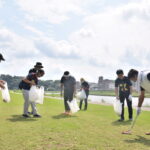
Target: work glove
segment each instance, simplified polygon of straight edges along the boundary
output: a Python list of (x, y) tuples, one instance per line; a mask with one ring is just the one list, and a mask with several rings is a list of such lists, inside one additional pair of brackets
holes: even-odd
[(128, 101), (132, 101), (132, 95), (129, 95), (128, 99), (130, 100)]
[(137, 107), (137, 115), (140, 115), (141, 111), (142, 111), (141, 108), (142, 107)]

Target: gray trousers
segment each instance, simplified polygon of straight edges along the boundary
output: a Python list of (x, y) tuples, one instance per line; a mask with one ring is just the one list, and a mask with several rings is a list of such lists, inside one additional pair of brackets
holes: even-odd
[(65, 111), (70, 111), (70, 108), (67, 102), (67, 101), (71, 102), (73, 100), (73, 96), (74, 92), (73, 90), (68, 91), (70, 90), (66, 91), (68, 90), (64, 91), (64, 101)]
[(29, 99), (29, 90), (22, 90), (24, 99), (24, 109), (23, 114), (28, 114), (28, 109), (31, 104), (33, 115), (37, 114), (37, 110), (36, 105), (34, 102), (30, 102)]

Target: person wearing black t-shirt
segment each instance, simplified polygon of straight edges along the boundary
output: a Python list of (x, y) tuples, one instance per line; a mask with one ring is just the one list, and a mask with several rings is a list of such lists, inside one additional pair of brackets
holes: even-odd
[(35, 66), (33, 66), (35, 67), (29, 70), (29, 74), (32, 73), (37, 73), (38, 71), (39, 70), (43, 68), (45, 67), (43, 67), (41, 62), (37, 62)]
[(128, 106), (129, 120), (132, 120), (133, 115), (132, 102), (132, 84), (130, 80), (126, 77), (124, 75), (123, 70), (117, 70), (116, 75), (117, 73), (118, 78), (115, 81), (115, 89), (116, 99), (120, 100), (120, 101), (122, 104), (122, 110), (121, 119), (120, 117), (119, 121), (124, 121), (124, 103), (126, 98), (127, 106)]
[[(81, 85), (81, 90), (84, 90), (86, 95), (86, 98), (84, 99), (85, 105), (84, 110), (87, 110), (88, 103), (89, 89), (90, 88), (89, 83), (82, 78), (80, 79)], [(82, 107), (83, 100), (80, 100), (80, 106), (79, 107), (81, 111)]]
[(75, 96), (76, 92), (76, 80), (73, 76), (72, 77), (68, 71), (65, 71), (63, 76), (62, 77), (60, 82), (61, 84), (61, 97), (63, 94), (64, 98), (65, 112), (64, 114), (66, 115), (70, 115), (71, 114), (69, 106), (67, 102), (68, 101), (72, 102), (70, 101), (72, 101), (74, 96)]
[(24, 108), (23, 117), (27, 118), (30, 117), (28, 111), (29, 105), (31, 105), (34, 118), (35, 117), (40, 118), (41, 116), (37, 113), (36, 104), (34, 102), (30, 102), (29, 99), (29, 91), (32, 85), (38, 85), (38, 78), (42, 77), (45, 73), (44, 70), (40, 69), (42, 70), (40, 70), (36, 73), (32, 73), (28, 75), (25, 79), (22, 80), (22, 85), (21, 89), (22, 87), (23, 96), (25, 101), (24, 104)]

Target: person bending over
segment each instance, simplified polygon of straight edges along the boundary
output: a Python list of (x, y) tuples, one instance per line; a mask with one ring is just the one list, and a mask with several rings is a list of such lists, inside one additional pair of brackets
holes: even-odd
[(25, 100), (24, 105), (23, 117), (27, 118), (30, 117), (28, 111), (29, 106), (31, 105), (33, 114), (33, 116), (38, 118), (42, 117), (38, 114), (37, 110), (36, 105), (34, 102), (30, 102), (29, 99), (29, 91), (31, 87), (31, 86), (36, 85), (38, 85), (38, 78), (42, 77), (42, 75), (43, 77), (45, 73), (44, 70), (40, 69), (42, 70), (38, 70), (38, 72), (29, 74), (26, 78), (22, 80), (22, 89), (24, 100)]
[[(145, 95), (145, 91), (149, 93), (150, 93), (150, 71), (142, 71), (140, 72), (134, 69), (131, 69), (128, 74), (128, 78), (132, 81), (137, 83), (137, 90), (139, 93), (138, 101), (137, 114), (138, 116), (141, 112), (141, 108), (144, 101)], [(147, 133), (146, 134), (146, 135), (150, 135), (150, 132), (149, 132)]]

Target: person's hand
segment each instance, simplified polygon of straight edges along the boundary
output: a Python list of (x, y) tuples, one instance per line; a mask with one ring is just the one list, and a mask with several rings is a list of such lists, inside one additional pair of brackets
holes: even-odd
[(2, 79), (0, 82), (0, 87), (3, 89), (5, 89), (5, 87), (4, 84), (6, 84), (2, 82)]
[(5, 87), (2, 83), (1, 85), (1, 88), (4, 89), (5, 89)]
[(128, 101), (132, 101), (132, 95), (129, 95), (128, 99), (130, 100)]
[(30, 85), (31, 83), (31, 86), (36, 85), (34, 81), (31, 81)]
[(5, 81), (4, 80), (0, 80), (1, 83), (4, 84), (5, 84)]
[(140, 115), (141, 111), (141, 107), (137, 107), (137, 115)]

